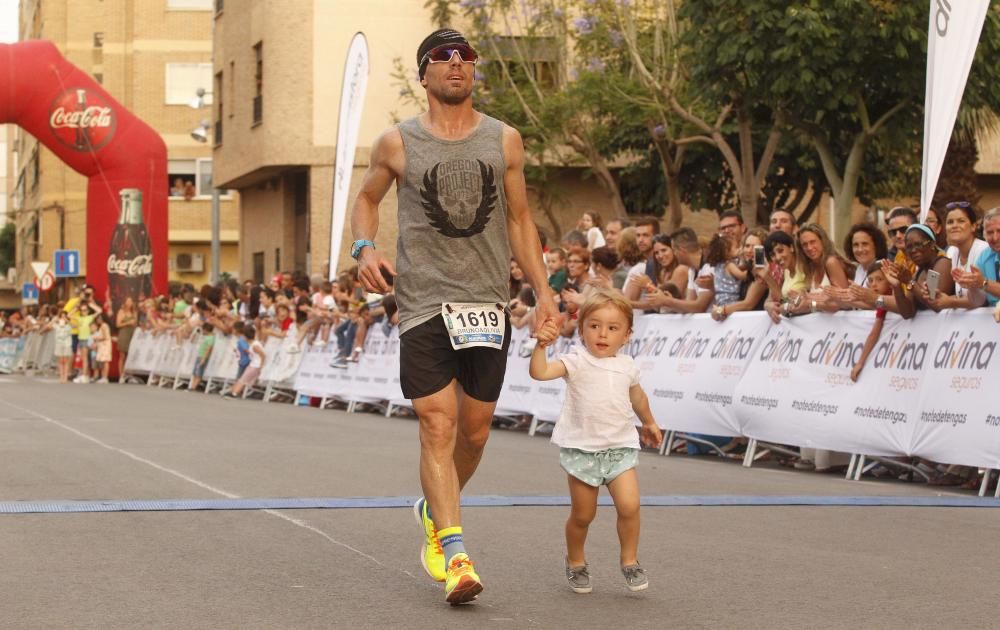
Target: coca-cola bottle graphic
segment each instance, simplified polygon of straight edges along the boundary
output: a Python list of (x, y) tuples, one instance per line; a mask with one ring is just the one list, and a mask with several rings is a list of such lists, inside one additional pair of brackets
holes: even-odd
[(77, 111), (80, 112), (80, 118), (76, 126), (74, 147), (79, 151), (87, 150), (88, 144), (87, 129), (85, 125), (85, 113), (87, 109), (86, 90), (82, 89), (76, 89), (77, 99)]
[(127, 297), (131, 297), (138, 308), (141, 299), (152, 295), (152, 255), (149, 235), (143, 220), (142, 205), (142, 190), (133, 188), (120, 189), (121, 205), (119, 219), (111, 239), (110, 251), (107, 263), (108, 284), (113, 317), (124, 303)]

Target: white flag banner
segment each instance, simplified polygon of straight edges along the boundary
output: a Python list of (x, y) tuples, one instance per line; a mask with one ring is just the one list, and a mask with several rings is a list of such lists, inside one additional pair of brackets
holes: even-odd
[(974, 56), (990, 2), (986, 0), (930, 0), (924, 130), (923, 155), (921, 186), (921, 222), (926, 217), (935, 191)]
[(348, 49), (343, 80), (339, 114), (334, 177), (330, 241), (330, 255), (328, 276), (331, 280), (335, 279), (339, 260), (355, 153), (360, 129), (369, 71), (369, 53), (366, 39), (363, 33), (358, 32), (354, 36)]

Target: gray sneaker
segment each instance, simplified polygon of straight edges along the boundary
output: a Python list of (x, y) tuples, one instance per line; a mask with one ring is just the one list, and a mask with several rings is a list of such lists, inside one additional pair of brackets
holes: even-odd
[(644, 571), (638, 563), (622, 567), (622, 572), (625, 578), (626, 584), (630, 591), (635, 592), (645, 590), (648, 586), (648, 580)]
[(591, 593), (592, 589), (589, 572), (587, 564), (576, 567), (570, 567), (567, 563), (566, 568), (566, 576), (572, 590), (577, 593)]

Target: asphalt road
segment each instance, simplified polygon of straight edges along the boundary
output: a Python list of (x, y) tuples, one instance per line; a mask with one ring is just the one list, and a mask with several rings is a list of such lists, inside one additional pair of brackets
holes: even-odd
[[(645, 593), (629, 594), (618, 571), (613, 508), (600, 508), (587, 549), (596, 586), (592, 595), (573, 595), (564, 583), (562, 529), (567, 507), (468, 507), (462, 512), (467, 544), (487, 588), (476, 604), (454, 609), (444, 604), (441, 588), (424, 576), (418, 562), (419, 530), (408, 509), (362, 509), (0, 514), (0, 628), (579, 628), (887, 628), (996, 627), (996, 567), (1000, 566), (1000, 510), (985, 508), (845, 507), (644, 507), (640, 556), (652, 583)], [(414, 420), (242, 401), (136, 386), (61, 386), (48, 380), (0, 376), (0, 501), (410, 496), (419, 494), (417, 428)], [(933, 490), (918, 484), (862, 482), (765, 466), (749, 470), (712, 458), (665, 457), (643, 452), (639, 470), (644, 495), (756, 495), (935, 496)], [(566, 495), (565, 480), (553, 445), (518, 431), (495, 430), (467, 495)]]

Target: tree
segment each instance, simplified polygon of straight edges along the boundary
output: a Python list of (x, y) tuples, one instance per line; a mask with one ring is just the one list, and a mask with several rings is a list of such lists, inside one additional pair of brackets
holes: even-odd
[(16, 244), (16, 228), (13, 222), (7, 221), (0, 230), (0, 273), (6, 274), (8, 268), (15, 266), (16, 254), (15, 250)]

